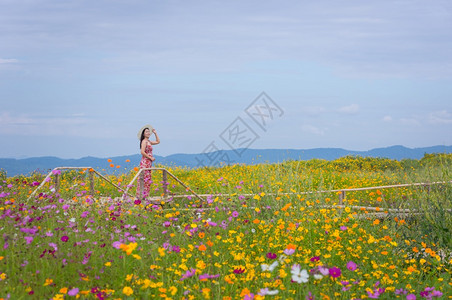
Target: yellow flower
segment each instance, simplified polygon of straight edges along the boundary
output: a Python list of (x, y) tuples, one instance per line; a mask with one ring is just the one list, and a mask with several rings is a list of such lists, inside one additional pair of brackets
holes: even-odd
[(131, 296), (129, 295), (133, 294), (133, 289), (130, 287), (126, 286), (125, 288), (124, 286), (122, 293), (128, 296)]
[(251, 293), (249, 289), (245, 288), (244, 288), (240, 294), (240, 298), (241, 296), (242, 298)]
[(170, 294), (174, 296), (177, 292), (177, 288), (175, 286), (171, 286), (169, 289), (169, 292), (172, 293)]
[(53, 282), (53, 280), (48, 278), (47, 278), (43, 286), (47, 286), (52, 284)]
[(202, 293), (205, 299), (210, 299), (210, 289), (208, 288), (203, 288), (202, 291)]
[(141, 257), (139, 255), (135, 254), (134, 253), (133, 257), (138, 260), (141, 260)]
[(6, 274), (4, 273), (0, 273), (0, 278), (1, 280), (5, 280), (6, 278)]
[(104, 265), (108, 267), (112, 266), (111, 265), (111, 262), (106, 262)]
[(130, 274), (126, 276), (126, 281), (131, 281), (132, 277), (133, 279), (133, 274)]
[(60, 294), (57, 294), (51, 299), (56, 300), (64, 300), (64, 295)]
[(206, 265), (201, 259), (196, 265), (197, 268), (202, 270), (206, 268)]
[(137, 243), (129, 243), (128, 245), (124, 244), (122, 244), (120, 245), (120, 249), (121, 249), (125, 252), (126, 252), (127, 255), (129, 255), (133, 252), (132, 251), (136, 249), (138, 245)]

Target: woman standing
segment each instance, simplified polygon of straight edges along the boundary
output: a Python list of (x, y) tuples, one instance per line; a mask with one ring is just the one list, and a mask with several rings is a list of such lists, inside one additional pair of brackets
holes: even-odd
[[(140, 130), (138, 134), (140, 141), (140, 147), (142, 158), (140, 162), (140, 168), (143, 169), (152, 167), (152, 162), (156, 160), (152, 152), (153, 148), (152, 145), (156, 145), (160, 143), (160, 140), (156, 131), (151, 125), (144, 125)], [(144, 185), (145, 186), (141, 187), (141, 180), (138, 180), (137, 193), (137, 197), (140, 199), (145, 199), (148, 197), (152, 181), (151, 170), (142, 171), (144, 179)], [(151, 132), (155, 134), (156, 141), (150, 141)]]

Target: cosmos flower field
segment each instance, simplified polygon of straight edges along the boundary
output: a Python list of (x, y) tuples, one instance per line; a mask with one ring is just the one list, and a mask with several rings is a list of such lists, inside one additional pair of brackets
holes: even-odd
[[(279, 164), (239, 165), (193, 169), (169, 168), (168, 170), (202, 197), (202, 201), (170, 178), (165, 185), (159, 172), (153, 172), (152, 201), (140, 201), (133, 197), (121, 198), (123, 192), (96, 176), (94, 195), (90, 195), (88, 176), (91, 170), (57, 171), (62, 180), (58, 189), (50, 179), (34, 196), (29, 196), (45, 178), (45, 174), (35, 173), (28, 176), (7, 177), (5, 172), (0, 172), (0, 299), (295, 299), (446, 299), (452, 296), (451, 266), (452, 262), (452, 191), (451, 180), (452, 154), (425, 155), (423, 159), (399, 161), (373, 158), (347, 157), (332, 161), (317, 160), (284, 162)], [(128, 161), (114, 162), (109, 166), (119, 172), (108, 176), (109, 180), (124, 188), (138, 171)], [(445, 182), (441, 184), (376, 189), (348, 192), (341, 202), (338, 192), (324, 192), (331, 190), (419, 183)], [(395, 215), (394, 208), (406, 209), (406, 214)], [(163, 188), (169, 189), (170, 198), (163, 198)], [(375, 212), (390, 213), (381, 218)], [(134, 195), (135, 187), (130, 186), (130, 193)]]

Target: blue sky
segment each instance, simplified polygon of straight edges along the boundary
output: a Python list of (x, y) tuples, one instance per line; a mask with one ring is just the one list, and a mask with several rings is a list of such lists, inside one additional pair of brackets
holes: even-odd
[[(0, 157), (56, 156), (63, 158), (77, 158), (86, 156), (107, 157), (139, 153), (136, 131), (148, 122), (157, 129), (162, 141), (153, 151), (158, 155), (204, 152), (213, 141), (219, 150), (232, 147), (221, 136), (239, 118), (256, 136), (248, 146), (255, 149), (272, 148), (307, 149), (321, 147), (337, 147), (353, 150), (364, 150), (401, 144), (410, 148), (452, 144), (452, 1), (432, 1), (155, 1), (133, 0), (96, 1), (0, 0)], [(281, 110), (262, 127), (245, 112), (251, 104), (258, 105), (263, 91)]]

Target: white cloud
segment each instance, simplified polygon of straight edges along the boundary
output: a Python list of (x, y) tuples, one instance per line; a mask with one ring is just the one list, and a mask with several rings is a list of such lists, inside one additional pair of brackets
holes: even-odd
[(390, 122), (394, 119), (390, 116), (388, 115), (386, 116), (384, 116), (383, 119), (384, 122)]
[(20, 62), (16, 59), (6, 59), (0, 58), (0, 64), (8, 64)]
[(443, 111), (438, 111), (430, 113), (428, 118), (430, 123), (437, 124), (452, 124), (452, 114), (445, 110), (441, 110)]
[(355, 114), (359, 112), (359, 105), (355, 104), (352, 104), (348, 106), (344, 106), (338, 109), (338, 110), (340, 113), (349, 114)]
[(305, 113), (312, 116), (316, 116), (325, 112), (327, 110), (324, 107), (320, 106), (306, 106), (308, 107), (303, 107), (302, 110)]
[(49, 136), (56, 136), (60, 135), (73, 136), (80, 136), (93, 137), (103, 135), (101, 130), (92, 130), (95, 125), (93, 121), (84, 116), (71, 115), (65, 116), (45, 116), (39, 115), (19, 114), (15, 115), (8, 112), (4, 112), (0, 114), (0, 134), (26, 136), (34, 135)]
[(316, 135), (323, 135), (325, 134), (325, 130), (312, 125), (306, 124), (301, 127), (302, 131), (305, 132)]
[(400, 121), (403, 125), (412, 126), (420, 126), (421, 124), (421, 123), (418, 119), (414, 118), (401, 118)]

